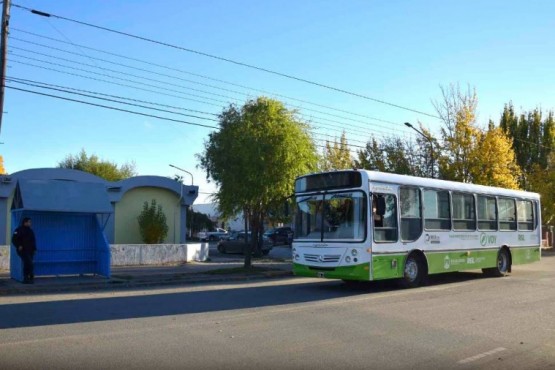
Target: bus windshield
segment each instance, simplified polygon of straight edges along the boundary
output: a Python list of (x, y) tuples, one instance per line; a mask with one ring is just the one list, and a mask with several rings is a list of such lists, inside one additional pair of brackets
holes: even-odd
[(343, 192), (302, 196), (297, 198), (296, 239), (310, 241), (361, 241), (365, 240), (366, 234), (366, 225), (367, 203), (365, 194), (359, 190), (352, 192)]

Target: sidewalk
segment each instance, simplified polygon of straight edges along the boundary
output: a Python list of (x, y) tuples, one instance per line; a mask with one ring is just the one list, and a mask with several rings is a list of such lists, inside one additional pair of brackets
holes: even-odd
[(169, 266), (148, 266), (112, 267), (112, 275), (109, 279), (99, 276), (90, 275), (76, 276), (59, 276), (37, 277), (34, 284), (23, 284), (11, 279), (7, 271), (0, 271), (0, 295), (57, 293), (117, 289), (126, 289), (170, 285), (240, 281), (285, 277), (292, 275), (290, 262), (281, 262), (267, 259), (253, 261), (254, 270), (247, 272), (242, 271), (243, 263), (238, 261), (196, 262), (190, 262), (185, 264)]

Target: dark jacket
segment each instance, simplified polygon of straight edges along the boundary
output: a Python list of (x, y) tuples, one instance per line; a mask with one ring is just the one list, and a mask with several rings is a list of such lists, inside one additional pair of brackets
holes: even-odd
[(22, 246), (23, 248), (23, 252), (28, 253), (34, 253), (36, 250), (36, 243), (35, 236), (33, 231), (30, 227), (24, 226), (20, 226), (15, 230), (12, 238), (12, 242), (18, 251), (19, 254), (19, 247)]

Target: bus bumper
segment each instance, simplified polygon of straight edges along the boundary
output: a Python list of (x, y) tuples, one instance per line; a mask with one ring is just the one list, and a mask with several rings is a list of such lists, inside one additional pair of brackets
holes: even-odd
[(293, 272), (295, 276), (311, 277), (333, 279), (351, 280), (368, 281), (370, 278), (370, 264), (366, 263), (350, 266), (340, 266), (333, 268), (322, 268), (315, 266), (310, 266), (294, 263), (293, 264)]

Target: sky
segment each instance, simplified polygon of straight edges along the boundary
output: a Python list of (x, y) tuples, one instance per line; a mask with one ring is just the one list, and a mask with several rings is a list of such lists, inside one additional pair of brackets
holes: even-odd
[[(544, 111), (555, 109), (555, 1), (392, 1), (197, 0), (88, 0), (13, 0), (13, 4), (199, 51), (324, 84), (371, 98), (367, 99), (327, 89), (174, 48), (151, 43), (56, 18), (42, 17), (15, 7), (11, 9), (8, 70), (9, 87), (17, 88), (216, 127), (215, 116), (232, 103), (239, 105), (260, 95), (276, 97), (314, 126), (317, 143), (340, 136), (344, 129), (354, 151), (371, 137), (398, 135), (410, 138), (415, 134), (402, 123), (420, 124), (438, 134), (440, 126), (433, 103), (441, 98), (440, 86), (456, 84), (477, 89), (479, 124), (485, 126), (490, 118), (497, 122), (505, 103), (512, 101), (517, 110), (530, 110), (540, 106)], [(8, 174), (30, 168), (53, 167), (68, 155), (82, 150), (117, 163), (134, 162), (139, 175), (173, 176), (179, 172), (168, 165), (173, 164), (190, 172), (201, 193), (196, 203), (205, 203), (216, 188), (198, 166), (198, 155), (213, 129), (112, 110), (6, 88), (0, 150)], [(100, 93), (135, 100), (135, 104), (181, 113), (161, 112), (43, 88), (46, 84), (81, 90), (82, 94), (96, 96)], [(381, 103), (376, 99), (428, 114), (423, 114)], [(186, 183), (191, 181), (190, 175), (182, 174)]]

